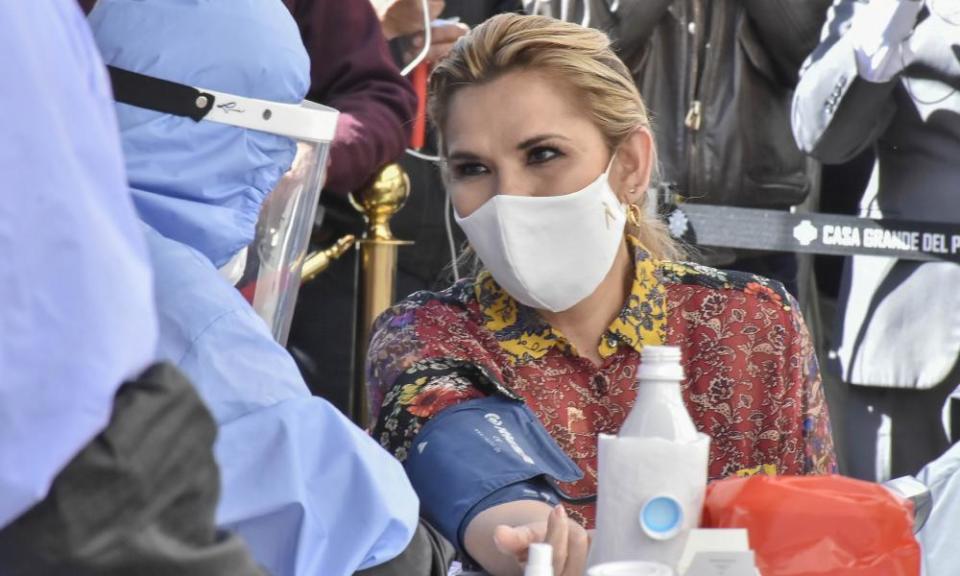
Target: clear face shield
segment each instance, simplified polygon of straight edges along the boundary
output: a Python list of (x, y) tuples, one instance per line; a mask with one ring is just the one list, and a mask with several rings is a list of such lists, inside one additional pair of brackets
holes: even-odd
[(338, 115), (336, 110), (308, 101), (295, 105), (248, 98), (176, 83), (115, 68), (108, 66), (117, 101), (157, 111), (191, 118), (196, 121), (209, 121), (287, 137), (296, 142), (296, 153), (291, 166), (267, 196), (261, 208), (254, 241), (223, 268), (220, 273), (237, 287), (267, 324), (276, 341), (286, 344), (300, 283), (301, 273), (326, 172), (330, 143), (334, 136)]
[(296, 156), (290, 168), (267, 197), (261, 209), (254, 240), (247, 250), (244, 273), (237, 287), (267, 324), (276, 340), (285, 345), (288, 336), (300, 283), (302, 265), (306, 256), (322, 187), (324, 182), (329, 148), (329, 143), (298, 140)]

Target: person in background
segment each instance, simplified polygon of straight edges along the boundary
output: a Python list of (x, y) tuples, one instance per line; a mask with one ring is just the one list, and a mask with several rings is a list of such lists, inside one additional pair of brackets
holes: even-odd
[[(382, 166), (399, 158), (407, 145), (417, 100), (409, 82), (400, 75), (384, 36), (385, 31), (395, 34), (422, 30), (423, 17), (419, 11), (420, 0), (402, 0), (380, 5), (389, 13), (388, 24), (384, 28), (370, 0), (283, 0), (297, 21), (311, 61), (311, 86), (307, 98), (339, 109), (341, 117), (331, 151), (331, 164), (318, 218), (322, 224), (312, 248), (324, 248), (346, 233), (360, 234), (362, 225), (359, 215), (348, 202), (348, 194), (359, 189), (373, 177)], [(351, 252), (332, 264), (323, 274), (301, 287), (288, 345), (310, 389), (346, 410), (345, 395), (351, 379), (355, 254)]]
[(330, 165), (324, 190), (340, 198), (358, 189), (374, 175), (378, 169), (401, 155), (407, 143), (410, 122), (415, 110), (415, 100), (409, 83), (402, 77), (392, 60), (378, 19), (368, 0), (283, 0), (295, 19), (311, 62), (308, 99), (337, 109), (341, 114), (330, 152)]
[(171, 365), (154, 363), (158, 328), (148, 256), (128, 190), (107, 77), (88, 27), (76, 5), (52, 0), (0, 3), (0, 72), (5, 80), (0, 103), (11, 115), (0, 124), (0, 169), (5, 193), (0, 208), (0, 429), (0, 573), (9, 576), (65, 576), (150, 574), (175, 576), (253, 576), (262, 574), (239, 539), (217, 530), (213, 520), (220, 486), (213, 450), (216, 426), (190, 383)]
[[(349, 384), (354, 378), (354, 358), (352, 347), (354, 341), (356, 290), (356, 252), (351, 252), (333, 263), (324, 273), (301, 288), (301, 300), (294, 319), (289, 346), (311, 388), (347, 411)], [(411, 176), (411, 192), (407, 205), (393, 220), (398, 237), (414, 240), (416, 246), (401, 248), (398, 294), (402, 296), (412, 291), (407, 280), (408, 261), (418, 263), (442, 250), (443, 260), (429, 259), (434, 276), (449, 262), (449, 252), (443, 230), (443, 197), (441, 189), (439, 203), (436, 192), (427, 185), (399, 147), (394, 157), (400, 160)], [(423, 0), (364, 0), (376, 10), (383, 34), (391, 43), (391, 50), (403, 67), (422, 51), (424, 22)], [(324, 213), (323, 226), (317, 239), (320, 244), (329, 244), (347, 234), (361, 235), (363, 231), (362, 218), (344, 197), (329, 195), (323, 199)], [(431, 43), (424, 66), (441, 59), (468, 29), (464, 23), (436, 22), (436, 17), (454, 15), (441, 0), (429, 0), (427, 17), (435, 23), (431, 28)], [(419, 210), (428, 203), (434, 218), (426, 227), (427, 233), (422, 233), (418, 222)], [(407, 145), (411, 128), (415, 123), (411, 121), (404, 125), (407, 131), (402, 144)], [(435, 178), (436, 170), (432, 165), (428, 167), (431, 178)], [(330, 341), (342, 344), (331, 346)]]
[(596, 30), (543, 17), (502, 14), (473, 29), (436, 68), (430, 79), (431, 117), (436, 125), (455, 214), (483, 267), (480, 273), (441, 292), (418, 292), (384, 314), (376, 324), (366, 364), (372, 406), (380, 408), (373, 437), (404, 462), (428, 520), (491, 574), (518, 574), (529, 543), (545, 539), (555, 546), (555, 574), (571, 576), (583, 571), (595, 509), (598, 434), (616, 434), (636, 398), (636, 370), (644, 346), (663, 343), (681, 347), (685, 365), (684, 399), (697, 428), (712, 437), (709, 478), (751, 473), (814, 474), (836, 471), (829, 422), (812, 345), (795, 301), (780, 284), (755, 275), (721, 271), (674, 260), (681, 255), (662, 226), (640, 209), (654, 177), (655, 147), (646, 110), (628, 69), (613, 53), (607, 36)]
[[(467, 25), (450, 19), (450, 13), (444, 0), (370, 0), (378, 15), (385, 38), (389, 41), (405, 40), (401, 53), (401, 63), (405, 65), (413, 60), (422, 50), (425, 41), (423, 8), (427, 7), (431, 34), (430, 45), (424, 59), (428, 63), (436, 62), (448, 53), (455, 41), (470, 29)], [(446, 15), (445, 21), (437, 21), (442, 14)]]
[[(960, 17), (956, 2), (901, 0), (836, 0), (823, 30), (823, 40), (804, 65), (793, 103), (793, 131), (800, 148), (826, 163), (842, 163), (871, 148), (877, 159), (869, 185), (859, 204), (862, 217), (958, 223), (956, 186), (960, 178), (960, 94), (957, 90), (960, 62), (956, 41), (960, 36)], [(960, 380), (960, 293), (954, 288), (960, 281), (960, 266), (954, 263), (909, 261), (873, 256), (853, 256), (847, 260), (830, 366), (847, 385), (844, 434), (849, 475), (877, 482), (914, 473), (943, 452), (950, 442), (940, 417), (946, 401)]]
[[(815, 46), (831, 0), (624, 0), (614, 3), (597, 0), (524, 0), (525, 8), (608, 31), (619, 56), (628, 66), (655, 119), (664, 185), (688, 201), (731, 206), (785, 210), (804, 201), (816, 181), (807, 159), (790, 137), (790, 100), (800, 66)], [(784, 283), (792, 294), (798, 295), (798, 268), (796, 255), (702, 247), (701, 258), (708, 263), (768, 276)]]
[[(252, 242), (261, 206), (294, 159), (296, 143), (282, 136), (178, 116), (118, 103), (116, 108), (131, 189), (155, 268), (155, 299), (160, 318), (158, 356), (174, 363), (190, 376), (218, 423), (216, 455), (223, 476), (223, 495), (216, 521), (244, 537), (257, 561), (275, 576), (345, 574), (369, 569), (378, 574), (429, 574), (447, 567), (433, 565), (434, 534), (418, 525), (418, 500), (395, 461), (329, 403), (310, 394), (290, 355), (272, 339), (266, 325), (220, 271)], [(106, 63), (127, 71), (240, 96), (290, 104), (300, 103), (310, 87), (309, 60), (292, 17), (282, 4), (273, 0), (212, 0), (188, 4), (151, 0), (101, 0), (88, 17)]]

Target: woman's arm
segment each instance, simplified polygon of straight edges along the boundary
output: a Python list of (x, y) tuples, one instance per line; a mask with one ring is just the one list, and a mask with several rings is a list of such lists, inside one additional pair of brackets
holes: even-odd
[(560, 499), (548, 479), (569, 483), (582, 478), (582, 472), (555, 442), (533, 412), (513, 392), (503, 386), (495, 365), (471, 342), (450, 335), (450, 326), (463, 326), (457, 307), (428, 300), (411, 300), (388, 311), (377, 322), (368, 357), (368, 377), (374, 388), (385, 392), (373, 437), (404, 463), (407, 474), (420, 497), (422, 515), (460, 549), (468, 552), (492, 574), (519, 574), (529, 543), (546, 539), (556, 548), (556, 575), (582, 575), (586, 556), (586, 532), (567, 517), (562, 509), (555, 510)]

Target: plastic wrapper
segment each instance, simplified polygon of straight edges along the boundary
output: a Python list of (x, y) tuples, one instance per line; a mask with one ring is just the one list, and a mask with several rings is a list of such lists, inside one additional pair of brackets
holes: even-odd
[(708, 487), (704, 509), (703, 526), (707, 528), (744, 528), (748, 530), (751, 548), (756, 552), (757, 566), (763, 576), (916, 576), (920, 574), (921, 549), (912, 532), (913, 518), (912, 505), (880, 485), (839, 476), (755, 476), (718, 481)]

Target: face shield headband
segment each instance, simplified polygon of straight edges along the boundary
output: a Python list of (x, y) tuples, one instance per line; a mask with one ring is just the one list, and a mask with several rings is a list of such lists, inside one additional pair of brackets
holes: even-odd
[(200, 121), (209, 121), (288, 137), (296, 140), (327, 144), (333, 139), (337, 123), (338, 111), (309, 101), (296, 105), (250, 98), (182, 84), (108, 66), (115, 100), (125, 104)]

